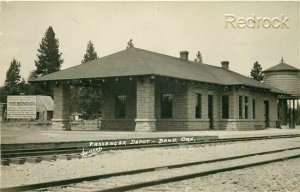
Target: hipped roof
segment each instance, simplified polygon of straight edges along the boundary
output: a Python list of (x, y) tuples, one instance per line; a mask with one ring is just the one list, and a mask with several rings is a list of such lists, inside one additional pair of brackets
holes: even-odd
[(272, 90), (272, 87), (260, 82), (227, 69), (206, 64), (202, 64), (189, 61), (185, 61), (178, 58), (133, 47), (95, 60), (56, 72), (34, 79), (29, 80), (32, 81), (45, 81), (62, 80), (85, 79), (98, 78), (127, 76), (150, 75), (154, 75), (171, 77), (202, 82), (224, 85), (242, 85)]
[(289, 65), (285, 63), (282, 60), (281, 63), (278, 64), (272, 67), (267, 69), (264, 71), (265, 73), (268, 72), (285, 71), (300, 71), (300, 69), (297, 68)]

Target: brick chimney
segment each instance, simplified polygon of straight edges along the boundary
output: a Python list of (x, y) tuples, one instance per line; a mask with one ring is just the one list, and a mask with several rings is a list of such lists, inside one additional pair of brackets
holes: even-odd
[(221, 61), (222, 68), (228, 70), (229, 68), (229, 61)]
[(184, 61), (188, 61), (188, 56), (189, 52), (187, 51), (181, 51), (180, 54), (180, 59)]

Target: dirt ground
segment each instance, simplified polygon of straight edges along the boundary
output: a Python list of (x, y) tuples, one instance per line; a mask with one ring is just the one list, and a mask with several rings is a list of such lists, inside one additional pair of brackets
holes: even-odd
[(43, 126), (29, 126), (20, 124), (19, 126), (1, 126), (1, 144), (20, 143), (57, 142), (76, 141), (91, 141), (108, 139), (139, 138), (163, 137), (194, 136), (217, 136), (220, 138), (245, 137), (257, 136), (280, 135), (296, 134), (300, 134), (300, 128), (294, 129), (285, 129), (269, 128), (264, 130), (242, 131), (221, 131), (217, 130), (203, 131), (191, 131), (157, 132), (128, 132), (113, 131), (85, 130), (61, 131), (51, 129), (49, 125)]

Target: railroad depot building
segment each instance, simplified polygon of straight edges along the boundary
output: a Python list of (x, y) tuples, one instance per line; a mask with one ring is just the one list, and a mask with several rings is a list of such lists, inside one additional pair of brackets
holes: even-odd
[(162, 131), (217, 130), (239, 130), (262, 129), (266, 127), (276, 127), (277, 117), (277, 96), (285, 93), (268, 85), (249, 78), (229, 70), (229, 62), (223, 60), (220, 67), (188, 61), (188, 51), (181, 51), (179, 58), (132, 47), (125, 50), (82, 64), (31, 80), (33, 82), (52, 83), (56, 85), (54, 89), (54, 114), (52, 128), (57, 129), (70, 130), (70, 86), (92, 86), (96, 89), (102, 89), (103, 98), (101, 130), (130, 131)]

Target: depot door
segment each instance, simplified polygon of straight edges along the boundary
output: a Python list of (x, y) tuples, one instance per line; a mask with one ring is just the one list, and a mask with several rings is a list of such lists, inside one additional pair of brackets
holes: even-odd
[(264, 101), (264, 113), (265, 123), (265, 127), (269, 127), (270, 126), (269, 123), (269, 101)]
[(213, 121), (213, 95), (208, 95), (208, 111), (209, 125), (209, 129), (213, 129), (214, 128)]

